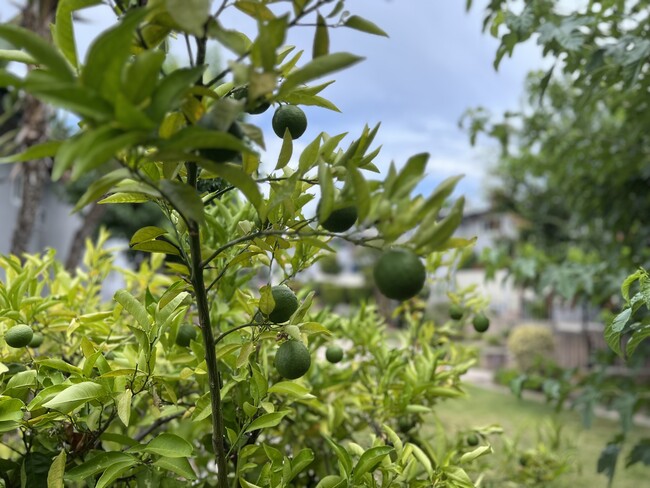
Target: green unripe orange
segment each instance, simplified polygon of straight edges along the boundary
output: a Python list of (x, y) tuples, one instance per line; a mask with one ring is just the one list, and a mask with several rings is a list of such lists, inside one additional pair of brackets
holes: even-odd
[(477, 435), (473, 433), (467, 436), (467, 444), (470, 446), (475, 446), (479, 444), (479, 439)]
[(402, 249), (394, 249), (386, 252), (382, 255), (375, 265), (373, 272), (374, 278), (378, 288), (383, 295), (389, 298), (402, 301), (409, 299), (417, 295), (422, 289), (424, 285), (426, 277), (426, 271), (424, 266), (418, 256), (410, 250)]
[(295, 379), (301, 377), (309, 370), (311, 363), (311, 358), (308, 349), (302, 342), (294, 340), (290, 340), (285, 342), (279, 347), (275, 357), (275, 367), (281, 376), (287, 379)]
[[(240, 153), (236, 150), (223, 148), (202, 148), (198, 151), (200, 155), (217, 163), (222, 163), (232, 161), (238, 157)], [(212, 114), (208, 113), (198, 122), (198, 125), (207, 129), (214, 130), (218, 130)], [(228, 129), (227, 132), (238, 139), (242, 140), (244, 137), (244, 133), (239, 123), (233, 122)]]
[(32, 338), (28, 345), (33, 348), (37, 348), (43, 343), (44, 339), (44, 338), (43, 334), (42, 334), (38, 332), (34, 333)]
[(193, 325), (189, 324), (182, 324), (179, 328), (177, 333), (176, 340), (175, 339), (176, 344), (182, 347), (188, 347), (191, 341), (197, 338), (197, 330)]
[(5, 341), (10, 347), (17, 348), (28, 346), (32, 339), (34, 335), (32, 328), (29, 326), (24, 324), (20, 324), (14, 326), (5, 333)]
[(329, 345), (326, 350), (326, 358), (329, 362), (334, 364), (340, 362), (343, 358), (343, 352), (342, 348), (337, 345)]
[(281, 105), (275, 112), (272, 119), (272, 128), (278, 137), (283, 138), (286, 129), (288, 129), (292, 139), (297, 139), (306, 132), (307, 124), (307, 119), (305, 113), (298, 107), (294, 105)]
[(290, 288), (284, 285), (280, 285), (272, 287), (272, 295), (275, 303), (273, 311), (269, 315), (269, 320), (272, 322), (277, 324), (287, 322), (299, 307), (298, 299)]
[(460, 306), (455, 304), (452, 304), (449, 309), (449, 316), (454, 320), (459, 320), (463, 317), (464, 313), (464, 309)]
[[(324, 221), (320, 222), (320, 225), (325, 229), (331, 232), (336, 232), (338, 233), (347, 231), (356, 223), (358, 216), (356, 206), (346, 206), (338, 209), (334, 209)], [(320, 201), (317, 208), (318, 210), (320, 207)]]
[(481, 333), (487, 331), (490, 325), (490, 321), (484, 314), (480, 313), (475, 316), (472, 321), (473, 326), (476, 331)]

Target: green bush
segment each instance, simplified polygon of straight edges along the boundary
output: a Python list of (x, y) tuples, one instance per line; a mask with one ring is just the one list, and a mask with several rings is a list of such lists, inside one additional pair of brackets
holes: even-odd
[(507, 346), (509, 351), (514, 357), (517, 366), (521, 372), (528, 372), (532, 370), (535, 365), (548, 359), (554, 354), (554, 342), (552, 331), (546, 326), (528, 324), (517, 327), (513, 329), (508, 338)]
[(336, 275), (341, 272), (342, 268), (335, 254), (328, 254), (319, 259), (319, 264), (322, 272), (326, 274)]

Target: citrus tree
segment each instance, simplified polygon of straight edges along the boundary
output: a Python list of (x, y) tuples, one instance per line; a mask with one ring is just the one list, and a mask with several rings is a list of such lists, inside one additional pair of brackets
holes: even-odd
[[(85, 254), (84, 269), (70, 275), (50, 254), (2, 258), (6, 278), (0, 287), (2, 346), (0, 424), (9, 456), (1, 462), (5, 486), (235, 486), (474, 486), (463, 465), (490, 451), (486, 431), (477, 431), (471, 445), (448, 443), (442, 428), (434, 445), (419, 435), (416, 427), (440, 400), (461, 395), (459, 379), (475, 360), (471, 353), (449, 342), (449, 329), (427, 324), (410, 300), (422, 290), (428, 272), (453, 264), (442, 252), (472, 243), (452, 236), (461, 219), (464, 200), (459, 198), (439, 216), (459, 178), (447, 179), (428, 196), (412, 194), (425, 172), (428, 154), (414, 155), (399, 170), (392, 163), (382, 176), (375, 162), (380, 150), (372, 147), (380, 126), (363, 128), (353, 140), (344, 144), (347, 134), (330, 134), (316, 129), (300, 154), (294, 154), (294, 140), (305, 135), (309, 123), (301, 105), (339, 110), (320, 93), (333, 81), (315, 82), (362, 60), (351, 53), (329, 51), (330, 27), (344, 27), (376, 35), (386, 34), (372, 22), (347, 12), (343, 1), (320, 0), (211, 2), (206, 0), (115, 1), (116, 25), (97, 35), (83, 61), (78, 58), (73, 27), (75, 11), (101, 3), (97, 0), (60, 0), (51, 30), (53, 45), (29, 30), (8, 24), (0, 25), (0, 37), (14, 46), (0, 55), (29, 66), (24, 76), (1, 70), (0, 84), (77, 115), (79, 130), (64, 140), (43, 142), (2, 160), (6, 163), (53, 157), (52, 178), (77, 180), (94, 170), (102, 173), (78, 200), (76, 211), (98, 200), (102, 204), (156, 203), (168, 223), (136, 230), (129, 243), (132, 249), (153, 254), (136, 272), (121, 270), (127, 287), (114, 294), (115, 305), (101, 303), (100, 286), (111, 269), (109, 253), (102, 248), (105, 236)], [(403, 302), (404, 313), (414, 326), (406, 343), (387, 341), (380, 316), (367, 306), (348, 322), (312, 309), (313, 294), (296, 292), (295, 276), (332, 250), (327, 242), (336, 237), (383, 252), (374, 277), (383, 294)], [(273, 108), (272, 130), (283, 141), (278, 154), (265, 153), (264, 128), (241, 120)], [(207, 41), (214, 41), (233, 54), (225, 69), (212, 75), (206, 61)], [(315, 30), (310, 53), (285, 43), (288, 30), (300, 27)], [(226, 10), (256, 23), (252, 38), (221, 22)], [(188, 46), (189, 66), (170, 67), (168, 46), (180, 39)], [(318, 197), (315, 216), (306, 208)]]

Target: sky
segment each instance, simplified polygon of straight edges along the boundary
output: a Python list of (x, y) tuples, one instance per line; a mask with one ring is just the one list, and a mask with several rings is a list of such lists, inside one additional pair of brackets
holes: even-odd
[[(369, 35), (346, 28), (330, 29), (330, 52), (348, 51), (366, 58), (363, 62), (333, 76), (336, 82), (321, 93), (341, 109), (341, 114), (316, 107), (304, 107), (309, 123), (308, 130), (295, 145), (296, 151), (312, 140), (321, 130), (333, 135), (349, 131), (344, 146), (360, 133), (365, 123), (372, 126), (381, 121), (381, 129), (374, 141), (383, 148), (375, 163), (384, 171), (393, 160), (399, 168), (412, 155), (423, 152), (430, 153), (427, 178), (416, 190), (426, 194), (438, 183), (451, 175), (464, 174), (456, 193), (467, 195), (468, 209), (485, 207), (484, 183), (498, 151), (486, 140), (479, 140), (477, 147), (470, 147), (468, 135), (458, 127), (458, 122), (465, 110), (482, 105), (494, 114), (519, 107), (525, 76), (530, 70), (545, 66), (540, 51), (533, 42), (516, 48), (513, 58), (503, 60), (497, 73), (492, 66), (498, 41), (481, 30), (484, 1), (475, 1), (474, 9), (467, 14), (464, 1), (404, 0), (348, 0), (346, 7), (352, 13), (369, 19), (389, 34), (389, 38)], [(81, 58), (95, 35), (114, 21), (113, 13), (105, 6), (82, 11), (86, 22), (75, 29)], [(272, 110), (250, 120), (265, 131), (268, 159), (275, 161), (281, 142), (271, 131)], [(297, 27), (291, 31), (287, 42), (306, 50), (303, 61), (309, 60), (314, 27)], [(242, 21), (242, 15), (231, 8), (223, 13), (222, 24), (248, 31), (252, 25)], [(8, 20), (16, 10), (14, 0), (0, 0), (0, 22)], [(223, 60), (235, 58), (229, 51), (222, 51)], [(185, 51), (175, 50), (180, 59)]]

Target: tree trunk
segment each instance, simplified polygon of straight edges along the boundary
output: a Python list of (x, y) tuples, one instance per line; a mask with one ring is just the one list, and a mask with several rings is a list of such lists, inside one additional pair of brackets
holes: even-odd
[[(12, 237), (11, 254), (19, 255), (27, 251), (34, 229), (40, 205), (49, 177), (50, 159), (43, 159), (27, 162), (22, 165), (22, 200)], [(20, 123), (21, 128), (16, 138), (19, 146), (22, 150), (46, 140), (49, 117), (49, 112), (46, 106), (32, 96), (27, 95)], [(49, 26), (53, 22), (57, 4), (56, 0), (29, 1), (22, 11), (22, 26), (46, 38), (50, 36)]]
[(70, 272), (73, 272), (80, 262), (84, 252), (86, 239), (90, 237), (101, 221), (107, 209), (107, 205), (99, 205), (96, 202), (86, 214), (82, 224), (75, 234), (72, 241), (65, 264), (66, 269)]

